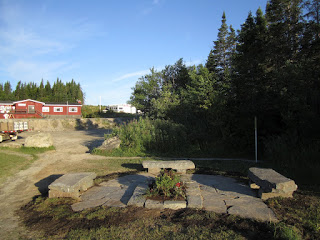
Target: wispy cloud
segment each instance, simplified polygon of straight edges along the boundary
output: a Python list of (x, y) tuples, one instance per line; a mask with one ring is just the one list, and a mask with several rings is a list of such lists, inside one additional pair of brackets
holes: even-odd
[[(30, 18), (30, 12), (25, 11), (22, 5), (16, 2), (8, 1), (0, 1), (0, 59), (1, 71), (12, 78), (12, 81), (28, 81), (39, 82), (41, 78), (53, 80), (68, 70), (76, 68), (79, 64), (71, 58), (72, 52), (82, 44), (81, 42), (96, 36), (96, 34), (104, 34), (103, 31), (99, 31), (99, 25), (84, 18), (73, 19), (71, 20), (62, 18), (56, 19), (48, 19), (45, 15), (47, 8), (45, 4), (40, 5), (38, 11), (44, 15), (38, 14), (36, 18)], [(40, 25), (38, 21), (43, 21)]]
[(143, 70), (130, 73), (123, 74), (123, 75), (119, 77), (112, 80), (112, 82), (117, 82), (131, 78), (136, 77), (140, 77), (149, 73), (150, 73), (150, 69), (146, 70)]
[(149, 1), (148, 5), (149, 6), (147, 6), (142, 10), (142, 14), (144, 15), (148, 15), (151, 14), (151, 13), (154, 9), (162, 4), (163, 0), (152, 0), (151, 4)]
[(42, 78), (46, 80), (55, 78), (61, 75), (72, 67), (68, 62), (64, 61), (41, 62), (26, 61), (22, 60), (17, 60), (8, 66), (7, 71), (12, 78), (18, 80), (25, 82), (39, 82)]

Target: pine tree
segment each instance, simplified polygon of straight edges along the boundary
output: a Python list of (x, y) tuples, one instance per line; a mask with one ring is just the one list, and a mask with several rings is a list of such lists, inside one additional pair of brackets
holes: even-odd
[(0, 83), (0, 100), (5, 100), (4, 93), (4, 88), (2, 83)]
[(10, 82), (8, 81), (6, 82), (5, 83), (3, 88), (4, 90), (4, 97), (5, 99), (3, 100), (13, 100), (12, 88)]
[(226, 16), (224, 11), (222, 18), (222, 23), (218, 33), (217, 39), (214, 43), (214, 46), (209, 55), (207, 61), (206, 66), (210, 72), (214, 72), (219, 78), (223, 82), (227, 82), (230, 80), (231, 66), (231, 59), (233, 54), (234, 54), (236, 42), (235, 33), (234, 29), (230, 25), (230, 29), (226, 23)]

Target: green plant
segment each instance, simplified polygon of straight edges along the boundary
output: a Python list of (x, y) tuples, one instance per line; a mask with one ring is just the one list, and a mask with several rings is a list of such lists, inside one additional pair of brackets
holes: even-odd
[(291, 240), (298, 240), (302, 239), (301, 233), (299, 231), (296, 227), (289, 225), (287, 225), (283, 222), (278, 223), (273, 225), (274, 231), (274, 237), (277, 238)]
[(104, 153), (107, 155), (120, 156), (143, 156), (156, 154), (165, 155), (173, 154), (178, 155), (186, 152), (189, 148), (189, 143), (187, 140), (187, 135), (185, 127), (180, 124), (177, 124), (167, 120), (158, 119), (154, 120), (147, 118), (141, 118), (138, 120), (134, 120), (126, 124), (121, 125), (113, 130), (113, 133), (105, 136), (107, 138), (115, 136), (119, 137), (121, 141), (121, 145), (119, 149), (115, 149), (111, 152)]
[(147, 193), (147, 196), (164, 196), (164, 197), (177, 199), (179, 197), (184, 197), (182, 198), (186, 199), (185, 188), (178, 175), (172, 170), (162, 170), (159, 176), (157, 177), (156, 177), (155, 181), (150, 187)]

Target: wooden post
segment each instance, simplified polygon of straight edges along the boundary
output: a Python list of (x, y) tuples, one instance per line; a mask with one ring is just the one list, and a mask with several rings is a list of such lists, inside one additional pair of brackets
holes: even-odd
[(255, 115), (254, 119), (255, 133), (255, 158), (257, 164), (258, 161), (258, 148), (257, 133), (257, 118)]

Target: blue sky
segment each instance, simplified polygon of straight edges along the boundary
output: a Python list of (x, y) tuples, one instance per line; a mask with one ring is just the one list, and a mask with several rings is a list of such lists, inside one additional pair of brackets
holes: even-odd
[(154, 67), (160, 71), (166, 65), (173, 64), (182, 57), (187, 65), (204, 64), (218, 32), (221, 22), (222, 12), (226, 11), (227, 23), (238, 30), (250, 11), (255, 12), (260, 6), (264, 11), (267, 0), (121, 0), (0, 0), (0, 83), (10, 81), (14, 89), (18, 81), (40, 83), (41, 79), (52, 83), (58, 78), (65, 82), (73, 80), (80, 83), (86, 96), (86, 104), (98, 105), (100, 96), (104, 105), (124, 103), (129, 100), (132, 90), (137, 80), (142, 76), (148, 73), (150, 68)]

